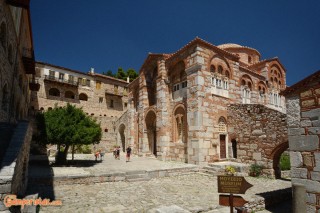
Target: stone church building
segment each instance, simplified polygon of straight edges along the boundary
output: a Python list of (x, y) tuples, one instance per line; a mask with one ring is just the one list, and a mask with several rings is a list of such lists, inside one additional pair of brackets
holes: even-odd
[[(225, 44), (216, 46), (199, 38), (196, 38), (174, 53), (168, 54), (157, 54), (149, 53), (140, 70), (139, 77), (129, 85), (129, 108), (127, 112), (128, 120), (126, 127), (126, 138), (125, 144), (130, 144), (135, 152), (141, 155), (153, 156), (163, 160), (172, 160), (195, 164), (203, 164), (216, 161), (237, 158), (239, 162), (256, 163), (263, 163), (271, 169), (276, 169), (277, 165), (272, 165), (274, 157), (279, 158), (281, 153), (288, 147), (286, 128), (286, 117), (285, 98), (279, 93), (286, 88), (286, 70), (277, 57), (261, 61), (261, 55), (256, 49), (236, 44)], [(259, 146), (260, 142), (267, 146)]]

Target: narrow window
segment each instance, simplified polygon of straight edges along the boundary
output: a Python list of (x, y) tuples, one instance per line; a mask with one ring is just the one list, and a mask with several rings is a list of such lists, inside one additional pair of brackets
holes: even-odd
[(97, 90), (101, 89), (101, 81), (96, 81), (96, 89), (99, 89)]
[(110, 103), (110, 108), (113, 108), (114, 106), (114, 102), (111, 98)]

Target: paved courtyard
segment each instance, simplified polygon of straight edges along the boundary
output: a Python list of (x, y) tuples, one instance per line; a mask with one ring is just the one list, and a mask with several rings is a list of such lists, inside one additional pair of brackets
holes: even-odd
[[(29, 192), (43, 194), (47, 191), (54, 195), (55, 200), (62, 200), (62, 206), (41, 207), (39, 212), (129, 212), (207, 212), (229, 212), (229, 208), (218, 206), (217, 179), (215, 176), (199, 173), (188, 173), (176, 176), (156, 178), (146, 181), (139, 181), (129, 182), (125, 181), (81, 184), (60, 184), (52, 186), (49, 185), (41, 186), (34, 183), (29, 186)], [(145, 158), (133, 157), (132, 162), (126, 163), (124, 159), (120, 160), (113, 159), (110, 153), (103, 162), (90, 167), (55, 167), (54, 170), (58, 176), (68, 172), (68, 168), (75, 173), (76, 171), (88, 173), (92, 172), (93, 170), (103, 172), (109, 168), (113, 171), (124, 171), (126, 167), (128, 170), (155, 169), (160, 169), (177, 167), (178, 168), (180, 164), (175, 162), (164, 162), (153, 159)], [(277, 180), (262, 178), (256, 178), (246, 177), (247, 181), (254, 185), (243, 197), (249, 201), (261, 199), (260, 193), (291, 187), (291, 182), (282, 180)], [(35, 168), (30, 168), (31, 175), (35, 175)], [(181, 164), (182, 166), (195, 166), (193, 165)], [(263, 212), (270, 212), (266, 210)]]

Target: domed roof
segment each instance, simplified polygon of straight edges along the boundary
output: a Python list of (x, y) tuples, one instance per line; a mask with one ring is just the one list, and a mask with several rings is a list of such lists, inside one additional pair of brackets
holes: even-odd
[(236, 48), (243, 47), (243, 46), (236, 44), (232, 43), (228, 43), (226, 44), (222, 44), (217, 46), (217, 47), (222, 49), (231, 48)]

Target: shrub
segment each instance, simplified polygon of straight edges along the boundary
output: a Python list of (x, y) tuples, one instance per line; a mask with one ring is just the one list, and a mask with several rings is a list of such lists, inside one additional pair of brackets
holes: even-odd
[(226, 174), (233, 175), (237, 172), (236, 171), (234, 167), (232, 166), (226, 166), (225, 170)]
[(290, 156), (287, 154), (282, 154), (280, 158), (280, 167), (282, 171), (286, 170), (290, 170), (291, 167), (290, 162)]
[(255, 177), (260, 176), (264, 167), (265, 166), (261, 165), (254, 163), (256, 164), (251, 164), (250, 168), (250, 172), (249, 175)]

